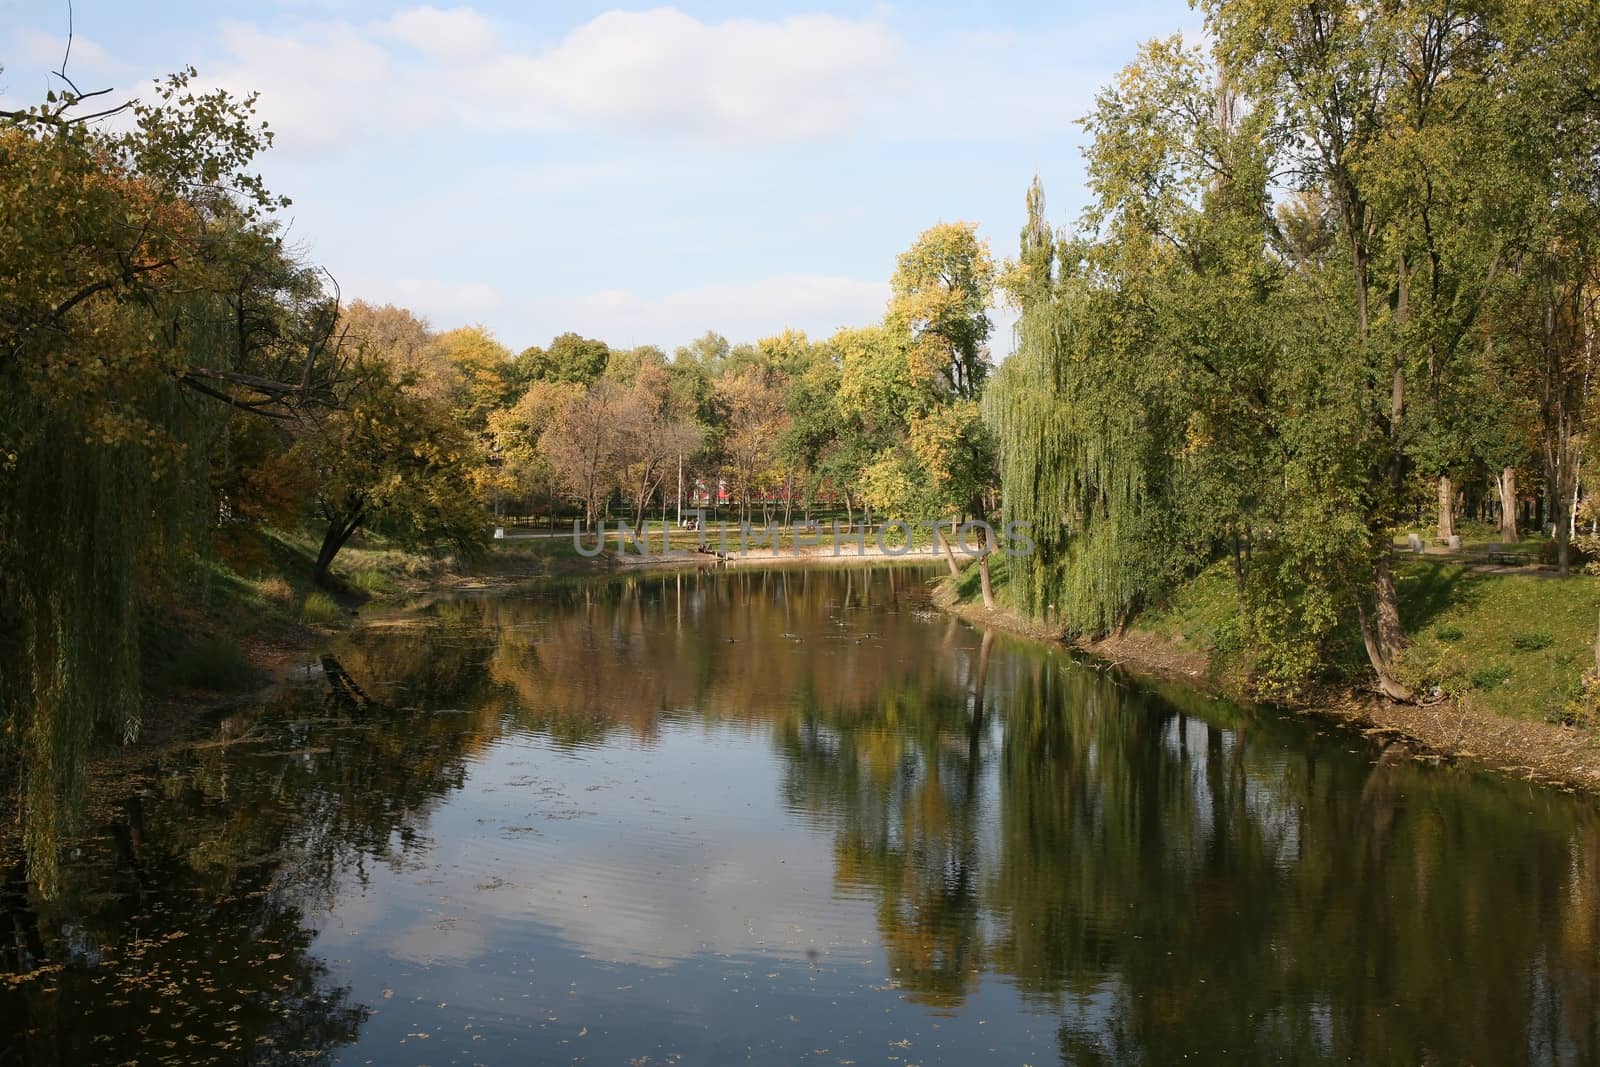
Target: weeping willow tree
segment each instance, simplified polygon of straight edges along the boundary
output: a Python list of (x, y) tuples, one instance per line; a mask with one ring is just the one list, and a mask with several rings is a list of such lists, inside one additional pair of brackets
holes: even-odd
[(1144, 552), (1157, 477), (1151, 467), (1145, 416), (1115, 364), (1096, 340), (1094, 297), (1081, 277), (1067, 277), (1049, 295), (1025, 305), (1015, 354), (1003, 364), (984, 398), (985, 416), (994, 431), (1000, 457), (1002, 499), (1005, 521), (1025, 523), (1036, 549), (1012, 561), (1009, 572), (1015, 602), (1028, 614), (1060, 623), (1075, 633), (1102, 634), (1121, 625), (1158, 582)]
[(1108, 335), (1101, 300), (1075, 245), (1057, 241), (1046, 222), (1043, 190), (1037, 178), (1027, 196), (1028, 220), (1022, 231), (1021, 254), (1003, 281), (1020, 311), (1016, 353), (1002, 365), (983, 398), (984, 414), (994, 433), (999, 456), (1004, 520), (1024, 524), (1035, 545), (1033, 553), (1013, 559), (1009, 571), (1014, 601), (1026, 614), (1060, 623), (1075, 633), (1102, 634), (1120, 625), (1151, 590), (1152, 579), (1139, 543), (1145, 535), (1153, 487), (1145, 407), (1134, 394), (1120, 344)]
[[(94, 435), (29, 389), (5, 390), (4, 421), (29, 430), (10, 458), (0, 502), (0, 632), (8, 635), (0, 654), (0, 712), (6, 727), (0, 764), (14, 779), (31, 877), (43, 887), (55, 885), (57, 847), (81, 803), (90, 746), (103, 735), (132, 740), (141, 728), (140, 633), (144, 605), (159, 601), (166, 584), (205, 532), (209, 448), (228, 417), (224, 406), (196, 398), (169, 376), (152, 374), (133, 388), (118, 413), (145, 431), (124, 436)], [(194, 342), (227, 335), (225, 310), (192, 300), (177, 316), (194, 328)]]
[(286, 405), (328, 392), (316, 350), (290, 369), (281, 326), (319, 301), (306, 272), (290, 263), (267, 217), (278, 201), (245, 168), (271, 138), (251, 117), (252, 100), (190, 93), (187, 71), (158, 86), (153, 102), (122, 105), (131, 120), (119, 133), (87, 120), (76, 92), (0, 116), (0, 396), (0, 775), (26, 846), (30, 875), (46, 894), (57, 885), (57, 848), (82, 801), (90, 748), (100, 737), (132, 738), (140, 729), (140, 627), (214, 516), (208, 478), (213, 453), (230, 414), (241, 411), (283, 415)]

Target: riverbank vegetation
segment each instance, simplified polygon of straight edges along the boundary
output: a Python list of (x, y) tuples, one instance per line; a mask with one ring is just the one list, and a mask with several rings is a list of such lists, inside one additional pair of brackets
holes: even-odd
[[(1087, 121), (1091, 208), (1075, 230), (1052, 230), (1036, 185), (1009, 287), (1022, 311), (1018, 346), (984, 401), (998, 437), (1006, 515), (1032, 522), (1039, 550), (1012, 574), (1018, 609), (1087, 635), (1117, 631), (1221, 569), (1231, 578), (1232, 606), (1221, 628), (1261, 694), (1292, 699), (1346, 664), (1352, 621), (1368, 676), (1382, 695), (1408, 702), (1496, 669), (1433, 649), (1431, 610), (1406, 598), (1394, 564), (1394, 535), (1433, 508), (1439, 540), (1450, 544), (1463, 508), (1498, 520), (1497, 540), (1515, 543), (1529, 519), (1552, 532), (1558, 574), (1573, 569), (1573, 538), (1595, 520), (1579, 511), (1597, 344), (1600, 26), (1590, 5), (1391, 6), (1214, 0), (1203, 4), (1212, 46), (1192, 49), (1176, 38), (1152, 43), (1099, 98)], [(1517, 635), (1507, 620), (1482, 619), (1503, 642)], [(1575, 675), (1595, 665), (1592, 651), (1572, 661)]]

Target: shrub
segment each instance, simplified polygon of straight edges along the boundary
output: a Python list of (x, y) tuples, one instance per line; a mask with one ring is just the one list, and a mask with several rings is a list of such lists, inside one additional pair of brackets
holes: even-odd
[(1503, 664), (1492, 664), (1473, 671), (1468, 677), (1472, 688), (1480, 690), (1488, 690), (1498, 687), (1511, 677), (1511, 670)]
[(1552, 721), (1585, 728), (1600, 726), (1600, 682), (1592, 676), (1586, 675), (1570, 688), (1566, 702), (1556, 711), (1547, 717)]
[(1518, 651), (1536, 651), (1550, 647), (1554, 642), (1554, 638), (1548, 630), (1537, 630), (1520, 632), (1511, 637), (1511, 647)]
[(291, 585), (283, 578), (274, 576), (257, 580), (254, 584), (259, 595), (267, 601), (287, 606), (293, 599), (294, 591)]
[(215, 691), (235, 691), (250, 688), (257, 680), (257, 672), (234, 643), (224, 637), (209, 637), (185, 648), (179, 653), (175, 667), (175, 676), (179, 684), (193, 688)]
[(1446, 623), (1436, 628), (1435, 635), (1442, 641), (1454, 642), (1462, 639), (1465, 635), (1463, 630), (1458, 626)]
[(301, 607), (301, 618), (306, 622), (314, 624), (327, 624), (339, 620), (342, 615), (341, 609), (331, 596), (322, 592), (313, 592), (307, 595)]
[(1236, 614), (1231, 614), (1215, 626), (1212, 638), (1213, 647), (1219, 654), (1232, 655), (1242, 652), (1246, 645), (1246, 635), (1243, 620)]

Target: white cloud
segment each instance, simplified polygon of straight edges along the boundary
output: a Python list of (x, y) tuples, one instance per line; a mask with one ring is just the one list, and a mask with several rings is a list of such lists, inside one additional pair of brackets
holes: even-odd
[(238, 91), (261, 90), (261, 111), (281, 133), (280, 147), (293, 154), (321, 154), (359, 139), (396, 136), (422, 128), (509, 132), (569, 131), (734, 145), (765, 145), (812, 141), (861, 133), (894, 140), (1006, 140), (1055, 134), (1079, 116), (1112, 68), (1108, 42), (1122, 46), (1126, 32), (1116, 20), (1075, 24), (1072, 29), (1027, 35), (999, 28), (921, 36), (879, 18), (814, 14), (705, 20), (671, 7), (605, 12), (542, 45), (519, 38), (517, 24), (490, 19), (472, 8), (423, 5), (372, 21), (279, 21), (272, 30), (235, 23), (222, 34), (221, 84)]
[(794, 16), (775, 20), (737, 19), (711, 25), (670, 7), (641, 12), (610, 11), (573, 30), (555, 48), (537, 55), (506, 54), (462, 80), (502, 103), (500, 114), (513, 122), (570, 122), (638, 133), (681, 134), (719, 140), (767, 142), (801, 140), (844, 132), (855, 124), (866, 101), (896, 61), (897, 43), (883, 27), (871, 22), (818, 15)]
[[(519, 39), (516, 21), (494, 21), (471, 7), (414, 6), (369, 22), (347, 18), (276, 19), (270, 27), (233, 22), (220, 33), (221, 55), (200, 61), (206, 84), (261, 93), (260, 111), (280, 134), (279, 150), (292, 155), (323, 155), (371, 138), (391, 138), (427, 128), (493, 131), (571, 131), (740, 145), (788, 143), (867, 133), (879, 139), (942, 141), (1032, 139), (1057, 133), (1085, 110), (1093, 91), (1126, 54), (1127, 20), (1145, 21), (1136, 9), (1074, 20), (1071, 26), (1027, 33), (1001, 28), (920, 34), (908, 20), (814, 14), (705, 20), (671, 7), (605, 12), (542, 45)], [(56, 64), (63, 38), (33, 30), (14, 34), (24, 67)], [(88, 72), (109, 61), (100, 45), (81, 37), (74, 44), (73, 69)]]
[(443, 10), (428, 5), (399, 12), (389, 20), (385, 28), (390, 35), (423, 52), (457, 61), (472, 59), (492, 51), (495, 41), (494, 27), (487, 18), (470, 8), (455, 8)]
[(420, 126), (450, 125), (487, 130), (581, 130), (735, 143), (779, 143), (833, 136), (855, 129), (876, 110), (901, 66), (899, 40), (878, 22), (818, 15), (705, 22), (672, 8), (603, 13), (541, 51), (502, 44), (491, 21), (472, 9), (423, 6), (401, 12), (379, 23), (316, 22), (278, 33), (239, 23), (226, 28), (220, 41), (228, 57), (216, 82), (236, 91), (260, 90), (262, 112), (280, 132), (282, 147), (295, 153), (318, 153), (366, 133), (391, 134)]
[(301, 34), (270, 34), (250, 25), (232, 24), (222, 30), (222, 45), (233, 58), (214, 77), (203, 74), (199, 88), (223, 87), (238, 95), (260, 93), (259, 112), (277, 133), (281, 148), (293, 153), (314, 153), (342, 147), (376, 121), (391, 129), (410, 109), (419, 122), (431, 117), (427, 103), (408, 91), (387, 50), (353, 27), (340, 23), (323, 23), (305, 27)]

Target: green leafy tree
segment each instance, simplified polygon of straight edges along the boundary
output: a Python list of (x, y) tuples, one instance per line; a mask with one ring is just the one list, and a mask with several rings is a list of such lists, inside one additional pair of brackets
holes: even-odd
[(546, 349), (532, 347), (523, 351), (516, 359), (517, 373), (523, 382), (542, 381), (566, 382), (587, 385), (595, 381), (605, 370), (611, 355), (610, 348), (602, 341), (585, 338), (576, 333), (568, 332), (557, 336)]
[(1406, 639), (1390, 562), (1392, 529), (1400, 518), (1417, 440), (1430, 410), (1472, 353), (1465, 344), (1503, 264), (1524, 234), (1514, 194), (1513, 159), (1498, 102), (1509, 92), (1499, 46), (1507, 27), (1491, 12), (1432, 5), (1375, 6), (1350, 0), (1209, 0), (1204, 6), (1222, 68), (1269, 124), (1266, 142), (1276, 147), (1274, 165), (1321, 191), (1330, 207), (1339, 253), (1329, 259), (1328, 286), (1336, 285), (1344, 315), (1336, 321), (1351, 377), (1372, 383), (1354, 411), (1362, 432), (1354, 443), (1365, 478), (1349, 487), (1363, 502), (1367, 557), (1345, 568), (1366, 649), (1380, 690), (1393, 698), (1411, 698), (1393, 670)]

